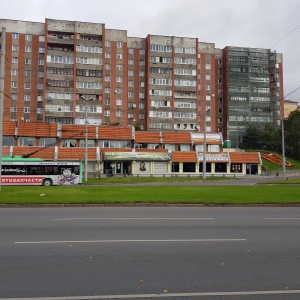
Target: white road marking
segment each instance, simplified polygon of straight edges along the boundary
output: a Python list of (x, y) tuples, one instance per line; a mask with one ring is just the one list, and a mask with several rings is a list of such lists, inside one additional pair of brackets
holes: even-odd
[(51, 241), (29, 241), (15, 242), (15, 244), (56, 244), (61, 243), (59, 244), (68, 243), (122, 243), (131, 242), (140, 243), (157, 242), (161, 243), (176, 242), (236, 242), (247, 241), (247, 239), (182, 239), (160, 240), (152, 240), (148, 239), (150, 240), (83, 240), (79, 241), (81, 240)]
[(196, 297), (219, 296), (236, 296), (259, 295), (269, 295), (292, 294), (300, 294), (300, 290), (276, 290), (272, 291), (258, 291), (224, 292), (219, 292), (185, 293), (175, 293), (153, 294), (141, 294), (119, 295), (109, 295), (87, 296), (77, 296), (55, 297), (39, 297), (33, 298), (35, 297), (25, 298), (0, 298), (0, 300), (84, 300), (117, 299), (133, 299), (152, 298), (159, 299), (157, 298), (186, 297)]
[(59, 219), (53, 219), (56, 221), (64, 221), (81, 220), (212, 220), (215, 218), (61, 218)]
[(300, 220), (300, 218), (264, 218), (267, 220)]

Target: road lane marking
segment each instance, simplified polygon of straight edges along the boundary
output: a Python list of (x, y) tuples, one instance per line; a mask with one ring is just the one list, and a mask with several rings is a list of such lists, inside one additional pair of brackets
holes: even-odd
[(214, 220), (214, 218), (149, 218), (145, 217), (147, 218), (65, 218), (53, 219), (56, 221), (64, 221), (81, 220)]
[(61, 243), (59, 244), (68, 243), (124, 243), (128, 242), (144, 243), (153, 242), (153, 243), (157, 242), (161, 243), (176, 242), (236, 242), (247, 241), (247, 239), (181, 239), (159, 240), (154, 240), (150, 239), (148, 240), (80, 240), (82, 241), (78, 240), (46, 241), (25, 241), (15, 242), (15, 244), (56, 244)]
[(300, 218), (264, 218), (267, 220), (300, 220)]
[(292, 294), (300, 294), (300, 290), (276, 290), (272, 291), (252, 291), (230, 292), (213, 292), (177, 293), (152, 294), (140, 294), (118, 295), (109, 295), (87, 296), (76, 296), (54, 297), (41, 297), (19, 298), (0, 298), (0, 300), (84, 300), (117, 299), (132, 299), (153, 298), (157, 299), (159, 298), (163, 298), (186, 297), (196, 297), (219, 296), (236, 296), (259, 295), (269, 295)]

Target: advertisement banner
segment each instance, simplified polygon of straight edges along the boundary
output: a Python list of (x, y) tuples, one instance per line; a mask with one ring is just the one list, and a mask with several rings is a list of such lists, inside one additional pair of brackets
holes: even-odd
[(154, 165), (154, 173), (168, 173), (168, 162), (155, 162)]
[[(206, 133), (206, 142), (212, 144), (221, 144), (222, 142), (222, 138), (220, 134), (221, 133)], [(193, 143), (193, 144), (202, 143), (203, 143), (204, 139), (204, 133), (191, 133), (191, 139)]]
[(137, 163), (136, 164), (135, 172), (138, 173), (149, 173), (150, 171), (150, 162), (146, 162), (142, 161), (143, 162)]

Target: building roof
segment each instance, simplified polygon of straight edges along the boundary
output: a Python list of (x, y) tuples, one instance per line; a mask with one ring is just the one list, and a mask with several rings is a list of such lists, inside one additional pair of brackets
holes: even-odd
[(172, 154), (172, 162), (197, 162), (197, 153), (195, 152), (187, 152), (177, 151), (173, 151)]
[(261, 160), (259, 152), (228, 152), (229, 154), (231, 163), (260, 163)]
[(146, 131), (136, 131), (135, 134), (135, 142), (138, 143), (160, 143), (160, 132), (156, 131), (158, 132), (150, 131), (152, 132)]
[(162, 141), (163, 143), (174, 144), (191, 144), (191, 139), (190, 132), (162, 132)]

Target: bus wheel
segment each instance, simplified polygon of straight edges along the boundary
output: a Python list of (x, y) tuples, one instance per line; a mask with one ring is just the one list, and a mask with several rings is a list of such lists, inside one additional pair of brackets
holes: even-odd
[(50, 179), (45, 179), (43, 182), (43, 186), (51, 186), (52, 184), (52, 180)]

